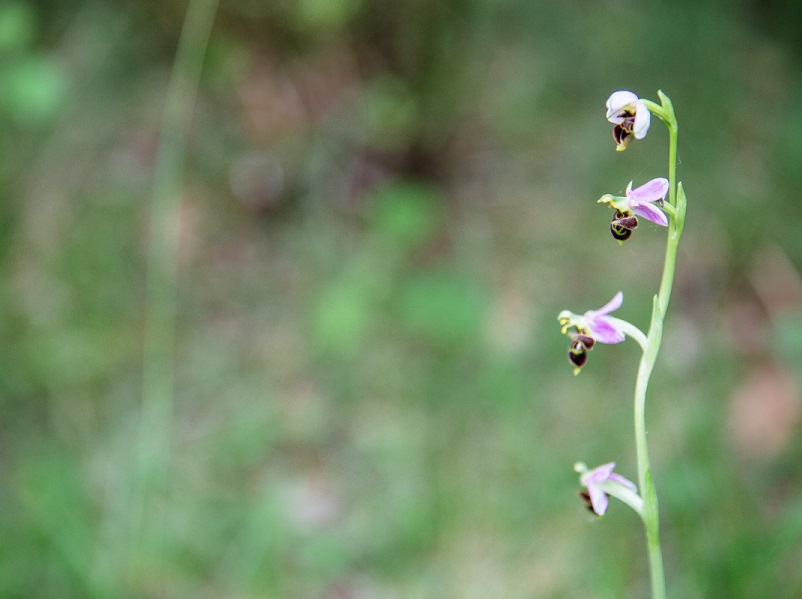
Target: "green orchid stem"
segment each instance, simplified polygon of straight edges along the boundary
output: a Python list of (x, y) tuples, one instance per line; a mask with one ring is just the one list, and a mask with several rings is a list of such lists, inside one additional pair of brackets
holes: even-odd
[(644, 352), (648, 349), (648, 339), (640, 329), (628, 322), (614, 317), (608, 316), (609, 320), (613, 321), (628, 335), (638, 343)]
[(665, 259), (659, 292), (654, 299), (652, 317), (645, 348), (638, 369), (634, 402), (634, 421), (638, 467), (638, 480), (644, 502), (642, 516), (645, 528), (651, 576), (652, 599), (666, 599), (665, 579), (659, 533), (659, 514), (658, 501), (651, 475), (645, 419), (646, 394), (650, 377), (657, 358), (662, 338), (663, 322), (670, 300), (673, 284), (678, 243), (683, 229), (685, 210), (685, 197), (676, 180), (677, 144), (678, 128), (670, 100), (660, 92), (663, 103), (658, 116), (667, 124), (670, 138), (669, 157), (669, 202), (671, 206)]

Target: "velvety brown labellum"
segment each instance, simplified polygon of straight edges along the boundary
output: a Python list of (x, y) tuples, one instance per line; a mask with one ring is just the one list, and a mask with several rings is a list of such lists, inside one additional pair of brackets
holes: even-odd
[(638, 220), (636, 216), (632, 215), (625, 215), (617, 209), (611, 223), (610, 229), (614, 238), (620, 241), (625, 241), (632, 235), (632, 231), (638, 227)]
[(571, 364), (578, 368), (582, 368), (587, 362), (588, 358), (586, 346), (579, 340), (575, 339), (570, 343), (568, 353), (568, 359)]
[(574, 339), (580, 341), (584, 345), (587, 350), (592, 350), (596, 342), (594, 338), (588, 335), (581, 333), (577, 333), (574, 337)]

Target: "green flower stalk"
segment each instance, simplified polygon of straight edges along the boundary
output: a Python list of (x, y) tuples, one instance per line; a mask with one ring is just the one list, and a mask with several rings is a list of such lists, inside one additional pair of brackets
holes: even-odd
[(622, 304), (621, 293), (600, 310), (586, 312), (581, 316), (568, 311), (561, 312), (558, 318), (566, 335), (572, 326), (569, 359), (577, 374), (587, 361), (587, 352), (599, 341), (603, 343), (616, 343), (624, 340), (624, 331), (637, 341), (642, 349), (635, 386), (634, 403), (634, 424), (638, 474), (637, 485), (612, 471), (615, 463), (608, 463), (589, 471), (582, 462), (574, 467), (580, 474), (580, 482), (588, 491), (580, 493), (593, 512), (601, 517), (607, 510), (609, 495), (624, 501), (638, 513), (644, 523), (649, 561), (653, 599), (666, 599), (665, 580), (659, 533), (659, 505), (650, 467), (645, 418), (646, 398), (649, 381), (660, 349), (665, 315), (671, 298), (679, 239), (683, 230), (686, 207), (686, 195), (676, 176), (678, 126), (672, 103), (666, 95), (659, 91), (660, 104), (641, 98), (629, 91), (616, 91), (607, 101), (607, 118), (614, 126), (613, 135), (618, 151), (626, 150), (633, 139), (643, 139), (649, 130), (652, 114), (664, 122), (669, 132), (669, 153), (668, 178), (656, 178), (633, 190), (631, 182), (624, 197), (605, 195), (598, 202), (607, 204), (616, 210), (611, 226), (612, 235), (623, 243), (637, 226), (639, 216), (666, 227), (668, 231), (664, 264), (658, 293), (654, 296), (651, 320), (646, 336), (633, 325), (607, 315)]

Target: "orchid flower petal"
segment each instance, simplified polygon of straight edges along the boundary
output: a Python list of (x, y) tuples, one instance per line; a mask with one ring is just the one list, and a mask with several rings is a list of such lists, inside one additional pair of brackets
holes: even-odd
[(638, 513), (642, 513), (642, 499), (637, 496), (637, 488), (635, 484), (624, 477), (612, 472), (615, 466), (615, 461), (600, 466), (587, 472), (585, 464), (577, 464), (581, 468), (577, 471), (583, 472), (580, 478), (580, 484), (587, 488), (593, 511), (599, 516), (603, 516), (609, 505), (609, 493), (633, 507)]
[(597, 310), (591, 311), (596, 316), (607, 314), (621, 307), (623, 300), (623, 294), (620, 290), (610, 301), (601, 308)]
[(609, 505), (608, 495), (592, 483), (587, 486), (593, 510), (598, 516), (603, 516)]
[(610, 475), (615, 467), (615, 462), (611, 462), (597, 467), (592, 470), (586, 472), (581, 476), (580, 481), (583, 486), (587, 486), (595, 482), (601, 482), (607, 479)]
[[(638, 100), (638, 96), (630, 91), (615, 91), (608, 99), (606, 103), (607, 110), (607, 114), (606, 118), (612, 122), (617, 124), (623, 121), (623, 117), (619, 114), (625, 107), (634, 106)], [(612, 121), (611, 117), (617, 119)]]
[(632, 181), (627, 188), (626, 195), (628, 199), (640, 202), (652, 202), (664, 199), (669, 189), (669, 181), (664, 178), (656, 178), (633, 190), (631, 189)]
[(588, 333), (601, 343), (609, 344), (613, 344), (621, 342), (625, 340), (625, 334), (615, 319), (605, 315), (617, 309), (622, 305), (623, 299), (623, 293), (619, 291), (611, 300), (600, 309), (587, 311), (584, 315), (584, 319), (587, 325)]
[(650, 126), (651, 114), (647, 106), (639, 101), (636, 106), (635, 119), (633, 131), (636, 139), (643, 139), (646, 135)]
[(609, 504), (609, 500), (607, 494), (598, 487), (596, 483), (603, 482), (609, 478), (616, 463), (611, 462), (584, 473), (580, 478), (580, 483), (587, 488), (593, 510), (597, 515), (603, 516), (607, 509)]
[(663, 226), (668, 226), (668, 221), (667, 217), (659, 208), (647, 203), (639, 203), (631, 206), (633, 213), (657, 224)]
[(637, 490), (637, 485), (633, 482), (622, 476), (611, 472), (607, 478), (607, 480), (616, 482), (617, 483), (636, 492)]
[(596, 341), (607, 344), (616, 344), (624, 341), (626, 337), (622, 329), (616, 324), (615, 319), (604, 316), (600, 316), (592, 323), (591, 331)]

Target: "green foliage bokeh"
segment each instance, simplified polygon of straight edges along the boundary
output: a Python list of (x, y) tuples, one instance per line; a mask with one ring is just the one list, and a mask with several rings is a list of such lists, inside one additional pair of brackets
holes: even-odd
[[(555, 314), (599, 307), (621, 288), (627, 297), (620, 316), (645, 327), (662, 259), (662, 230), (644, 223), (623, 247), (608, 236), (609, 214), (595, 199), (665, 173), (666, 137), (659, 124), (624, 153), (616, 153), (603, 110), (608, 93), (625, 88), (654, 99), (659, 88), (672, 97), (680, 123), (680, 176), (690, 202), (674, 298), (647, 412), (655, 481), (660, 496), (670, 596), (678, 598), (793, 598), (801, 595), (802, 484), (800, 431), (801, 237), (802, 76), (798, 2), (641, 2), (565, 3), (477, 0), (220, 2), (193, 119), (181, 196), (175, 383), (168, 479), (153, 517), (163, 522), (159, 546), (133, 557), (125, 551), (140, 405), (150, 195), (165, 94), (187, 2), (35, 1), (0, 5), (0, 503), (0, 595), (7, 597), (473, 597), (548, 598), (645, 596), (649, 581), (640, 523), (621, 503), (593, 522), (578, 499), (573, 462), (616, 462), (622, 475), (635, 474), (630, 401), (638, 350), (628, 344), (596, 348), (582, 376), (572, 377)], [(753, 438), (737, 416), (745, 405), (765, 427)], [(127, 576), (131, 559), (147, 574)]]

